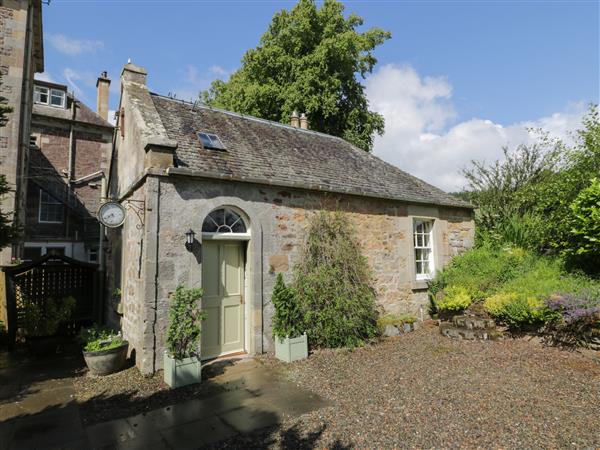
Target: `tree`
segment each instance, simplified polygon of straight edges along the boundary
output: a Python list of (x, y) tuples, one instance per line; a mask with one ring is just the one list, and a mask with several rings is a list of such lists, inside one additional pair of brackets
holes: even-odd
[(362, 149), (371, 151), (374, 134), (384, 134), (384, 118), (379, 114), (369, 110), (364, 88), (358, 77), (363, 78), (372, 71), (377, 61), (372, 51), (391, 36), (389, 32), (376, 28), (358, 33), (357, 28), (363, 24), (363, 19), (354, 14), (344, 17), (344, 5), (336, 0), (325, 0), (320, 9), (313, 0), (301, 0), (290, 11), (283, 10), (275, 14), (267, 31), (262, 37), (258, 46), (247, 51), (242, 60), (242, 67), (232, 74), (228, 81), (215, 80), (209, 90), (201, 93), (203, 100), (209, 105), (288, 124), (293, 111), (304, 112), (309, 116), (311, 129), (342, 137)]
[[(0, 250), (11, 243), (19, 234), (19, 229), (13, 224), (12, 215), (10, 212), (2, 211), (0, 209)], [(13, 113), (13, 108), (7, 104), (8, 100), (4, 97), (0, 95), (0, 127), (5, 127), (8, 121), (8, 114)], [(10, 188), (5, 175), (0, 174), (0, 199), (10, 192)], [(0, 79), (0, 85), (2, 84)]]

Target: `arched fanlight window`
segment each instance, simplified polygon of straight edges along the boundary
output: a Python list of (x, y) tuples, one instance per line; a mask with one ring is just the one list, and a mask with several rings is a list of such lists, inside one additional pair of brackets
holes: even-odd
[(209, 233), (246, 233), (247, 229), (243, 219), (238, 213), (229, 208), (223, 208), (212, 211), (204, 220), (202, 228), (202, 232)]

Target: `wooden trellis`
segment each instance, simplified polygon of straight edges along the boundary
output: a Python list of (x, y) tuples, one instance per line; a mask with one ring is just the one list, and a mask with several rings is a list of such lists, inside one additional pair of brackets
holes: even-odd
[(100, 298), (97, 265), (79, 261), (60, 255), (45, 255), (37, 260), (10, 267), (3, 268), (6, 275), (7, 328), (10, 343), (14, 343), (18, 333), (25, 326), (25, 313), (27, 301), (35, 303), (43, 309), (48, 299), (60, 299), (71, 296), (77, 301), (70, 323), (65, 327), (68, 332), (76, 332), (81, 324), (97, 321), (100, 309), (98, 303)]

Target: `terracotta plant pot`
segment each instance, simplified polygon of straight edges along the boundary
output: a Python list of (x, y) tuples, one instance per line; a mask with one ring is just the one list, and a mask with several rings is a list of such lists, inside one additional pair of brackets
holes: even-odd
[(89, 352), (83, 351), (83, 355), (87, 366), (92, 374), (101, 376), (106, 375), (120, 371), (124, 366), (127, 358), (128, 342), (124, 341), (122, 345), (118, 347), (106, 350), (94, 351)]

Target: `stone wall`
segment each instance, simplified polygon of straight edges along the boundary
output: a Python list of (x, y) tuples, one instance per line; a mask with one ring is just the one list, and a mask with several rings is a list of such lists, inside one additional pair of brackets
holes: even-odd
[[(0, 129), (0, 170), (13, 190), (3, 198), (0, 205), (2, 211), (16, 213), (15, 222), (21, 226), (24, 222), (26, 189), (25, 174), (32, 102), (33, 82), (33, 72), (43, 66), (43, 58), (36, 61), (36, 53), (41, 50), (35, 46), (37, 41), (34, 37), (34, 31), (40, 32), (36, 25), (36, 20), (42, 20), (35, 14), (41, 14), (39, 1), (31, 2), (23, 0), (5, 0), (0, 5), (0, 95), (6, 98), (13, 111), (8, 117), (8, 124)], [(18, 256), (19, 248), (12, 249), (8, 247), (0, 251), (0, 264), (8, 264), (13, 256)]]
[[(146, 231), (147, 245), (152, 246), (152, 240), (158, 238), (156, 254), (156, 323), (154, 327), (144, 326), (147, 331), (155, 330), (156, 369), (161, 368), (170, 292), (180, 283), (201, 287), (201, 251), (197, 253), (186, 251), (184, 232), (191, 227), (201, 242), (202, 221), (210, 211), (221, 206), (234, 206), (247, 216), (252, 236), (247, 248), (247, 278), (249, 341), (246, 348), (251, 354), (271, 350), (271, 322), (272, 310), (270, 297), (277, 272), (282, 272), (287, 280), (291, 279), (293, 266), (297, 259), (310, 215), (321, 209), (339, 209), (348, 214), (355, 228), (357, 237), (373, 271), (379, 306), (386, 311), (419, 314), (422, 306), (426, 314), (427, 297), (424, 283), (415, 281), (412, 237), (413, 217), (434, 218), (434, 257), (437, 268), (446, 263), (453, 256), (473, 245), (474, 227), (469, 210), (411, 205), (393, 201), (338, 195), (327, 195), (315, 192), (196, 178), (174, 177), (149, 177), (157, 181), (158, 204), (156, 234)], [(124, 246), (132, 246), (129, 257), (123, 258), (124, 272), (132, 275), (137, 269), (138, 259), (133, 242)], [(125, 310), (125, 317), (132, 313), (138, 318), (127, 318), (129, 330), (133, 321), (144, 315), (137, 307)], [(126, 284), (132, 296), (134, 283), (130, 280)], [(123, 234), (130, 236), (130, 230)], [(132, 300), (137, 305), (141, 302)]]

